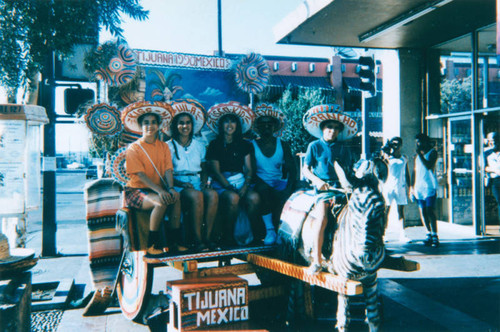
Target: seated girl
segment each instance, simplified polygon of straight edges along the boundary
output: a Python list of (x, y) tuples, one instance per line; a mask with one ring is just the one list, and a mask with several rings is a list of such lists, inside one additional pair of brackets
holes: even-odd
[[(170, 135), (172, 139), (167, 143), (173, 155), (174, 181), (175, 189), (180, 192), (182, 208), (186, 223), (191, 231), (193, 250), (202, 251), (213, 245), (211, 235), (217, 211), (218, 201), (218, 195), (207, 183), (208, 177), (205, 166), (205, 159), (206, 149), (205, 144), (194, 136), (204, 126), (205, 118), (203, 110), (198, 106), (187, 101), (173, 103), (174, 116), (170, 126)], [(188, 107), (183, 107), (186, 103)]]
[(138, 108), (130, 107), (124, 117), (131, 116), (133, 121), (127, 121), (128, 125), (135, 131), (142, 132), (142, 137), (128, 147), (126, 155), (126, 167), (127, 173), (130, 178), (125, 187), (125, 198), (128, 206), (141, 210), (151, 211), (149, 229), (147, 254), (154, 256), (164, 254), (159, 230), (168, 208), (170, 227), (166, 236), (173, 241), (168, 243), (169, 247), (174, 245), (173, 240), (180, 234), (179, 213), (180, 208), (179, 193), (173, 188), (173, 169), (170, 151), (167, 144), (158, 139), (160, 129), (164, 126), (168, 125), (167, 121), (172, 117), (169, 109), (160, 107), (142, 107), (138, 104)]
[(219, 135), (209, 144), (207, 151), (207, 158), (210, 168), (210, 174), (213, 180), (212, 186), (219, 194), (220, 207), (219, 205), (220, 227), (219, 232), (222, 239), (222, 244), (229, 246), (236, 244), (233, 236), (235, 223), (241, 208), (245, 209), (252, 227), (256, 224), (258, 217), (259, 195), (251, 189), (251, 182), (253, 174), (252, 156), (253, 152), (253, 147), (251, 143), (243, 138), (243, 133), (251, 128), (254, 113), (248, 107), (235, 104), (230, 107), (212, 108), (208, 111), (207, 125)]

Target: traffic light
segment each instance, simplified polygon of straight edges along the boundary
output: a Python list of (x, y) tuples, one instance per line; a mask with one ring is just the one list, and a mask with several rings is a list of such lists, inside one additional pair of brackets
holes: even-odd
[(78, 107), (82, 104), (94, 100), (94, 90), (90, 89), (80, 89), (82, 88), (74, 89), (69, 88), (64, 90), (64, 112), (70, 115), (74, 115), (78, 111)]
[(369, 92), (372, 98), (376, 95), (376, 74), (375, 72), (376, 68), (375, 61), (374, 57), (370, 56), (360, 56), (359, 60), (359, 64), (360, 68), (359, 69), (358, 74), (361, 80), (360, 85), (361, 90)]

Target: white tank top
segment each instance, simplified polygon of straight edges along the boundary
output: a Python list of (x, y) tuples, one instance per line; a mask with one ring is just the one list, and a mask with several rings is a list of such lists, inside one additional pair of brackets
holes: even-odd
[[(417, 155), (415, 162), (415, 177), (414, 192), (416, 199), (423, 200), (436, 194), (437, 186), (437, 179), (435, 175), (433, 170), (427, 169), (423, 163)], [(430, 156), (434, 149), (430, 149), (424, 156), (425, 160), (429, 160)]]
[(278, 137), (275, 152), (271, 157), (267, 157), (263, 154), (256, 141), (252, 141), (255, 151), (256, 164), (257, 168), (256, 173), (262, 180), (272, 187), (275, 187), (277, 181), (282, 181), (283, 175), (282, 167), (284, 163), (284, 156), (281, 142)]

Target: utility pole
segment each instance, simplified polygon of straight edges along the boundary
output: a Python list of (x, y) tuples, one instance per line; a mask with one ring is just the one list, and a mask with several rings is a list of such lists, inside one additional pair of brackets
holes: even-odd
[(217, 0), (218, 16), (218, 56), (223, 56), (222, 41), (222, 14), (221, 1), (223, 0)]
[(55, 107), (55, 93), (54, 52), (52, 52), (48, 59), (48, 63), (43, 76), (41, 88), (43, 106), (45, 107), (49, 121), (44, 127), (44, 141), (43, 164), (43, 198), (42, 221), (42, 247), (41, 256), (57, 256), (56, 243), (56, 233), (57, 229), (56, 218), (56, 159), (55, 136), (55, 124), (56, 120)]

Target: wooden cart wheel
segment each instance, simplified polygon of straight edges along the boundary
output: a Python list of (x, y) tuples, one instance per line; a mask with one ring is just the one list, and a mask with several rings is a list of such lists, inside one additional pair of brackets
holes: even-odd
[(125, 317), (131, 320), (141, 319), (141, 313), (147, 304), (151, 291), (153, 276), (153, 268), (143, 261), (143, 256), (145, 255), (145, 251), (127, 252), (125, 255), (117, 285), (117, 294), (121, 309)]

